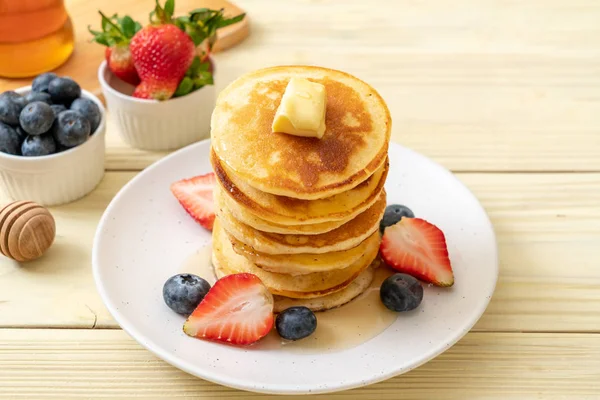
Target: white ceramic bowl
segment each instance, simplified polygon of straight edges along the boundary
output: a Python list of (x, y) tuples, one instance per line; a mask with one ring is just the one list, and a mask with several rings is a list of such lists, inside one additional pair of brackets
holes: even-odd
[[(45, 206), (52, 206), (66, 203), (79, 199), (93, 190), (99, 183), (104, 176), (106, 113), (103, 105), (98, 98), (89, 92), (82, 89), (82, 96), (95, 102), (101, 110), (102, 118), (99, 126), (86, 142), (78, 146), (56, 154), (38, 157), (27, 157), (11, 155), (0, 152), (0, 181), (5, 192), (14, 200), (29, 200)], [(30, 86), (15, 89), (16, 93), (25, 94), (30, 91)]]
[(208, 85), (185, 96), (162, 101), (140, 99), (132, 97), (134, 87), (115, 77), (107, 67), (106, 61), (103, 61), (98, 70), (98, 76), (111, 118), (113, 118), (122, 138), (132, 147), (147, 150), (170, 150), (177, 149), (192, 143), (208, 138), (210, 134), (210, 121), (216, 98), (216, 93), (214, 85)]

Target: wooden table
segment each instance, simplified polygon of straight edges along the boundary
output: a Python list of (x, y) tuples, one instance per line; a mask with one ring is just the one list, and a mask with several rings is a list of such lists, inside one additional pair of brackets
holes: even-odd
[[(600, 399), (600, 3), (596, 0), (488, 0), (430, 1), (238, 0), (251, 18), (251, 36), (241, 45), (216, 56), (218, 89), (243, 72), (269, 65), (293, 63), (316, 64), (343, 69), (370, 82), (388, 101), (394, 121), (393, 139), (428, 156), (454, 171), (482, 202), (494, 223), (500, 248), (501, 273), (491, 305), (471, 333), (440, 357), (409, 373), (375, 385), (331, 396), (313, 396), (325, 399)], [(91, 271), (91, 245), (96, 225), (108, 202), (137, 172), (166, 154), (131, 150), (120, 140), (114, 127), (108, 126), (106, 176), (97, 190), (82, 200), (52, 209), (59, 231), (55, 245), (41, 260), (21, 266), (6, 259), (0, 259), (0, 398), (175, 398), (264, 399), (273, 397), (246, 393), (208, 383), (186, 374), (157, 359), (122, 332), (103, 305), (95, 289)], [(76, 77), (86, 89), (97, 90), (96, 69), (102, 57), (101, 47), (88, 43), (87, 24), (98, 25), (97, 8), (145, 19), (152, 0), (66, 0), (76, 27), (78, 40), (75, 54), (58, 72)], [(0, 81), (1, 90), (23, 85), (23, 81)], [(190, 9), (195, 1), (177, 0), (179, 10)]]

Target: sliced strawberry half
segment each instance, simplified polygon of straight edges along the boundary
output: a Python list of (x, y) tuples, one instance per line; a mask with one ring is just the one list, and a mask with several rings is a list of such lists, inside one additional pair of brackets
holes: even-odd
[(189, 336), (234, 344), (243, 345), (254, 343), (269, 333), (274, 324), (273, 307), (273, 297), (257, 276), (249, 273), (240, 273), (226, 276), (217, 281), (194, 311), (185, 322), (183, 330)]
[(212, 230), (215, 217), (215, 209), (213, 199), (213, 191), (216, 181), (214, 172), (203, 175), (181, 180), (172, 184), (170, 188), (173, 194), (188, 213), (199, 223), (207, 229)]
[(454, 277), (449, 258), (444, 234), (438, 227), (420, 218), (405, 218), (385, 229), (380, 248), (381, 255), (386, 264), (396, 270), (413, 276), (421, 280), (440, 286), (448, 287), (454, 285)]

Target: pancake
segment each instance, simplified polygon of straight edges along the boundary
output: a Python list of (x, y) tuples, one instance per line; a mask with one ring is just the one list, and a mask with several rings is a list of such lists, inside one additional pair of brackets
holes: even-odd
[(226, 207), (236, 219), (243, 223), (261, 231), (273, 233), (288, 234), (319, 234), (331, 231), (351, 220), (354, 216), (338, 221), (325, 222), (316, 224), (292, 225), (284, 225), (278, 224), (262, 219), (247, 211), (233, 199), (229, 196), (223, 195), (220, 185), (215, 185), (214, 190), (214, 200), (217, 208), (221, 208)]
[[(228, 85), (218, 96), (211, 120), (211, 133), (212, 145), (219, 158), (243, 181), (263, 192), (299, 199), (311, 200), (328, 197), (351, 189), (370, 177), (383, 163), (387, 156), (391, 129), (391, 117), (385, 102), (375, 89), (358, 78), (340, 71), (314, 66), (278, 66), (259, 70), (243, 75)], [(271, 124), (288, 82), (293, 77), (299, 77), (323, 84), (327, 91), (326, 129), (322, 139), (302, 137), (271, 131)]]
[(378, 248), (369, 251), (362, 255), (360, 259), (352, 265), (344, 269), (325, 272), (317, 272), (309, 274), (295, 276), (265, 271), (255, 265), (246, 258), (235, 252), (220, 222), (221, 218), (216, 217), (213, 228), (213, 251), (212, 258), (213, 266), (227, 274), (246, 272), (258, 276), (272, 294), (294, 298), (312, 298), (322, 296), (339, 291), (347, 286), (363, 271), (368, 268), (376, 257), (378, 252)]
[(331, 271), (331, 270), (347, 268), (354, 263), (366, 252), (373, 248), (379, 248), (380, 242), (380, 236), (378, 231), (357, 246), (347, 250), (322, 254), (312, 254), (308, 253), (294, 254), (281, 254), (275, 255), (257, 252), (251, 247), (238, 241), (238, 240), (231, 236), (229, 238), (236, 253), (240, 254), (259, 267), (267, 271), (295, 275), (299, 275), (317, 272)]
[(283, 196), (279, 196), (257, 190), (233, 174), (231, 170), (221, 163), (215, 153), (211, 150), (211, 162), (219, 183), (223, 189), (223, 193), (227, 195), (250, 212), (263, 219), (279, 224), (310, 224), (342, 220), (346, 220), (361, 213), (368, 208), (375, 202), (385, 183), (388, 171), (389, 164), (387, 160), (366, 180), (350, 190), (326, 198), (314, 200), (301, 200)]
[(357, 246), (379, 229), (379, 223), (386, 208), (386, 194), (384, 189), (374, 205), (347, 223), (331, 231), (317, 235), (285, 235), (273, 233), (262, 232), (242, 223), (234, 218), (227, 208), (217, 209), (216, 213), (227, 233), (239, 241), (251, 247), (256, 251), (269, 254), (291, 254), (310, 253), (321, 254), (336, 251), (347, 250)]
[[(320, 297), (308, 299), (297, 299), (280, 296), (274, 296), (274, 312), (278, 313), (288, 308), (296, 306), (303, 306), (308, 308), (315, 312), (324, 311), (342, 306), (362, 294), (370, 285), (374, 277), (374, 268), (370, 267), (359, 274), (357, 278), (353, 280), (350, 284), (343, 289), (334, 293)], [(219, 279), (226, 275), (226, 272), (219, 268), (214, 267), (215, 274)]]
[(296, 306), (303, 306), (308, 308), (315, 312), (320, 311), (324, 311), (336, 308), (348, 303), (360, 295), (368, 289), (373, 280), (375, 274), (373, 268), (369, 267), (363, 272), (347, 286), (343, 289), (334, 293), (325, 296), (309, 299), (296, 299), (279, 296), (274, 296), (274, 312), (278, 313), (288, 308)]

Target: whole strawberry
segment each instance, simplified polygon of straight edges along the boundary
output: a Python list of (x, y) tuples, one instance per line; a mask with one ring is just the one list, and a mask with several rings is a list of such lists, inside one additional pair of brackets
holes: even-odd
[(106, 17), (102, 12), (99, 12), (102, 18), (101, 23), (102, 31), (95, 31), (88, 27), (90, 32), (94, 35), (93, 41), (106, 46), (105, 56), (108, 67), (113, 74), (122, 80), (133, 85), (137, 85), (141, 82), (134, 65), (132, 56), (129, 48), (129, 44), (132, 37), (141, 29), (141, 25), (127, 16), (121, 18), (115, 15), (110, 18)]
[(105, 48), (105, 57), (110, 70), (115, 75), (122, 80), (132, 85), (139, 85), (140, 79), (134, 65), (132, 56), (127, 44), (120, 44)]
[(160, 6), (158, 0), (153, 15), (152, 24), (138, 31), (132, 39), (130, 45), (133, 61), (141, 81), (133, 93), (133, 97), (161, 100), (166, 100), (172, 97), (193, 61), (195, 54), (195, 45), (190, 36), (174, 24), (172, 17), (174, 9), (174, 0), (167, 0), (164, 8)]

